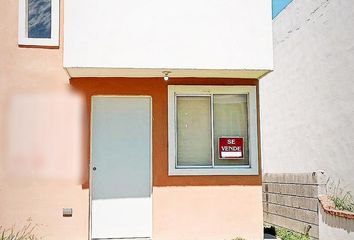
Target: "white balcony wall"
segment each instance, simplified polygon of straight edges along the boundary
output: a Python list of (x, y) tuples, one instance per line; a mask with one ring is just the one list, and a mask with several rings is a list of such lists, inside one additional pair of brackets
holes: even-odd
[(272, 69), (272, 33), (271, 0), (148, 0), (105, 0), (101, 1), (91, 0), (65, 1), (64, 52), (64, 66), (72, 76), (161, 76), (161, 70), (167, 69), (172, 71), (171, 76), (251, 77), (259, 77)]

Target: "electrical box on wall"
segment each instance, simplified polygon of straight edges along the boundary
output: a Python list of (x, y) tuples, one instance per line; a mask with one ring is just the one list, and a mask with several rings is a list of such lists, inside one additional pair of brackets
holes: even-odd
[(63, 208), (63, 217), (72, 217), (73, 213), (73, 209), (71, 208)]

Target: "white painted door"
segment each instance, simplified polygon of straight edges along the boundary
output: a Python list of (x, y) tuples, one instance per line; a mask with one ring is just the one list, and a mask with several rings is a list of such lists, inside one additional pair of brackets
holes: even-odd
[(121, 238), (151, 238), (152, 232), (152, 206), (151, 193), (152, 189), (151, 176), (151, 97), (146, 97), (93, 96), (92, 101), (92, 108), (91, 165), (92, 180), (91, 189), (91, 229), (92, 239)]

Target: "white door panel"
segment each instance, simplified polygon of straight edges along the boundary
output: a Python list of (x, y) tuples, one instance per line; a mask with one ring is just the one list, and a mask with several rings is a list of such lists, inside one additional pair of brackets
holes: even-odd
[(92, 230), (92, 238), (134, 238), (151, 237), (152, 233), (151, 170), (151, 97), (100, 97), (92, 97), (92, 135), (91, 139), (92, 169), (96, 169), (92, 173), (91, 195), (92, 203), (91, 208)]
[[(92, 203), (92, 225), (96, 227), (92, 233), (92, 238), (101, 238), (104, 236), (113, 236), (123, 238), (148, 237), (152, 235), (151, 230), (151, 224), (147, 224), (146, 220), (152, 218), (151, 204), (152, 206), (151, 198), (124, 198), (120, 199), (114, 199), (94, 200)], [(111, 222), (115, 224), (102, 224), (102, 223)]]

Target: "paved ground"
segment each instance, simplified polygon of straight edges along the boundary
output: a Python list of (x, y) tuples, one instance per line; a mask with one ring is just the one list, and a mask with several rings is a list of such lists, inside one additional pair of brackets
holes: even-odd
[(264, 234), (264, 238), (265, 240), (268, 239), (278, 239), (274, 236), (269, 234)]

